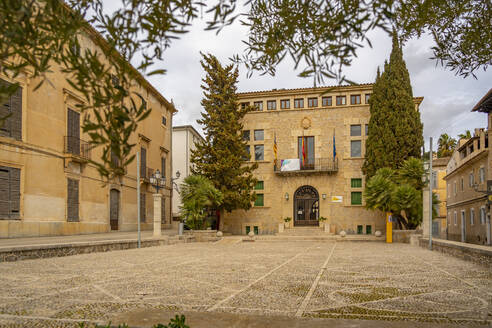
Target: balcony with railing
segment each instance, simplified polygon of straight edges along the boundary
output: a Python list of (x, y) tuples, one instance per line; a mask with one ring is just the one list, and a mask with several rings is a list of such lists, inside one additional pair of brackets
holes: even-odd
[(79, 162), (88, 162), (91, 158), (91, 148), (89, 143), (80, 139), (81, 138), (70, 136), (64, 136), (64, 152), (67, 157), (74, 161)]
[(324, 173), (336, 173), (338, 170), (338, 158), (317, 158), (313, 159), (304, 160), (304, 164), (300, 159), (292, 159), (276, 160), (274, 167), (274, 172), (279, 175), (292, 175), (301, 174)]
[(154, 172), (154, 169), (146, 167), (141, 167), (140, 170), (140, 177), (141, 181), (142, 181), (146, 183), (150, 183), (150, 178)]

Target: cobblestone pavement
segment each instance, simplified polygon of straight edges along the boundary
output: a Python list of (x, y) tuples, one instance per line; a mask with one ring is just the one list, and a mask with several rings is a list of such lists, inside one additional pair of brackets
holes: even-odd
[(371, 242), (318, 243), (314, 242), (259, 242), (249, 243), (239, 242), (199, 243), (185, 244), (16, 262), (0, 263), (0, 327), (73, 327), (80, 321), (99, 322), (118, 321), (118, 317), (142, 310), (220, 312), (301, 317), (361, 319), (375, 319), (389, 321), (429, 322), (467, 326), (492, 325), (492, 270), (448, 256), (405, 244), (390, 244)]

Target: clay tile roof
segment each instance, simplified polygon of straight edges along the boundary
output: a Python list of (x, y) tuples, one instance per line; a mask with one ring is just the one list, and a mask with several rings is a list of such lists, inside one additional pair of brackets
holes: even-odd
[(290, 89), (283, 88), (277, 89), (252, 91), (238, 92), (238, 95), (248, 94), (265, 93), (271, 92), (292, 91), (313, 91), (326, 89), (333, 88), (346, 88), (364, 86), (371, 86), (374, 84), (372, 83), (360, 83), (362, 84), (344, 85), (336, 85), (317, 87), (294, 88)]
[(492, 112), (492, 87), (479, 101), (474, 107), (471, 112), (479, 111), (480, 112), (485, 112), (487, 113)]
[(441, 158), (433, 159), (432, 163), (433, 167), (442, 166), (446, 166), (451, 157), (443, 157)]

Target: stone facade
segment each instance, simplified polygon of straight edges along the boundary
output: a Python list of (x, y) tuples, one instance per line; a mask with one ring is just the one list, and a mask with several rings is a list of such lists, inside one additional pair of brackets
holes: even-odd
[[(243, 121), (243, 129), (249, 136), (248, 144), (252, 160), (260, 164), (254, 175), (261, 182), (257, 187), (256, 193), (262, 195), (263, 202), (257, 202), (253, 208), (247, 211), (239, 210), (224, 214), (220, 228), (227, 232), (242, 234), (255, 230), (260, 234), (269, 234), (278, 232), (279, 223), (283, 223), (286, 217), (292, 217), (291, 226), (308, 211), (316, 225), (318, 217), (325, 216), (333, 234), (344, 230), (348, 233), (374, 234), (376, 230), (385, 231), (384, 215), (380, 212), (365, 210), (362, 192), (366, 181), (361, 170), (370, 115), (368, 99), (372, 91), (372, 83), (352, 86), (313, 88), (240, 93), (239, 98), (240, 106), (253, 105), (258, 109), (247, 114)], [(300, 159), (301, 137), (314, 137), (305, 141), (306, 164), (293, 171), (281, 171), (282, 159)], [(309, 186), (315, 189), (317, 200), (309, 203), (309, 207), (300, 208), (296, 196), (296, 192), (302, 186)], [(274, 148), (275, 139), (278, 150), (277, 162), (275, 161)], [(416, 110), (423, 98), (415, 98)], [(334, 141), (336, 146), (336, 156), (334, 157)], [(259, 153), (263, 146), (263, 156)]]
[[(127, 168), (127, 174), (104, 185), (95, 167), (87, 159), (96, 160), (101, 157), (102, 150), (85, 148), (80, 152), (67, 149), (68, 123), (70, 114), (82, 119), (77, 106), (85, 101), (67, 82), (59, 67), (53, 66), (52, 71), (48, 76), (50, 83), (45, 83), (36, 91), (39, 80), (27, 69), (13, 80), (4, 75), (0, 75), (1, 80), (11, 83), (19, 81), (21, 88), (19, 115), (19, 136), (15, 139), (8, 133), (0, 133), (0, 175), (2, 192), (7, 195), (5, 190), (10, 189), (9, 199), (1, 198), (0, 229), (0, 238), (11, 237), (67, 235), (106, 232), (110, 230), (110, 213), (112, 204), (114, 229), (125, 231), (137, 229), (137, 224), (136, 163), (135, 159)], [(148, 169), (161, 169), (164, 165), (170, 172), (171, 158), (171, 136), (172, 114), (177, 110), (137, 72), (137, 77), (133, 84), (133, 90), (141, 95), (152, 110), (150, 116), (140, 123), (137, 130), (128, 142), (135, 145), (133, 153), (146, 149), (146, 165)], [(145, 218), (142, 222), (142, 229), (151, 229), (153, 212), (152, 189), (148, 182), (148, 176), (141, 176), (141, 191), (145, 198)], [(96, 31), (89, 28), (81, 39), (81, 46), (95, 51), (104, 45), (104, 40)], [(163, 227), (169, 226), (171, 218), (171, 190), (169, 180), (164, 192), (164, 206)], [(80, 134), (80, 148), (88, 138), (76, 124), (77, 134)], [(70, 219), (69, 210), (77, 214)]]
[(457, 147), (447, 165), (447, 174), (445, 178), (447, 185), (447, 239), (457, 241), (479, 244), (489, 244), (487, 233), (487, 218), (489, 211), (487, 208), (487, 197), (485, 193), (481, 192), (487, 190), (487, 181), (489, 157), (488, 132), (482, 129), (476, 129), (474, 136), (470, 139), (466, 140), (461, 140), (459, 146)]
[(432, 163), (433, 173), (432, 183), (433, 193), (435, 193), (440, 201), (438, 212), (438, 217), (433, 220), (433, 236), (444, 239), (446, 239), (447, 233), (447, 211), (446, 207), (447, 197), (446, 189), (447, 187), (444, 178), (446, 175), (446, 168), (450, 157), (445, 157), (441, 158), (435, 158)]

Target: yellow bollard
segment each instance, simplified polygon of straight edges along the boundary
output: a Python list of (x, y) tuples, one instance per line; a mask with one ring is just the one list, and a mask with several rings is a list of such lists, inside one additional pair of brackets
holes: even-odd
[(388, 243), (392, 243), (392, 216), (390, 212), (389, 212), (387, 213), (386, 214), (386, 242)]

